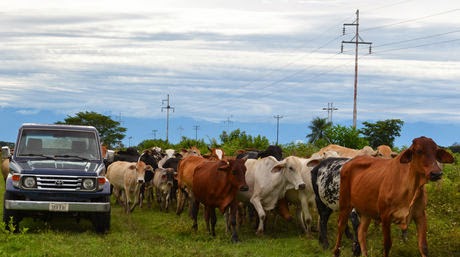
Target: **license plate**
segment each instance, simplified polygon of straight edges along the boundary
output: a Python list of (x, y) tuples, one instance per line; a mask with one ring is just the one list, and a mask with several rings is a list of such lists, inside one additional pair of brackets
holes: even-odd
[(67, 203), (50, 203), (49, 206), (49, 211), (54, 212), (68, 212), (69, 210), (69, 204)]

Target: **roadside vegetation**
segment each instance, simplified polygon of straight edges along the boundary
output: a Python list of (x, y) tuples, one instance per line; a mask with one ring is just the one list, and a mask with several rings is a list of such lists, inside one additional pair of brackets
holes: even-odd
[[(101, 236), (94, 232), (91, 223), (85, 220), (76, 223), (74, 219), (63, 219), (57, 218), (47, 222), (28, 218), (21, 222), (21, 232), (14, 234), (0, 227), (0, 256), (70, 256), (74, 257), (101, 256), (156, 256), (169, 257), (184, 256), (229, 257), (242, 256), (253, 257), (280, 256), (332, 256), (331, 249), (323, 251), (317, 240), (318, 232), (313, 232), (309, 235), (304, 235), (294, 222), (288, 222), (275, 215), (270, 215), (265, 236), (255, 236), (254, 224), (244, 223), (239, 230), (240, 243), (236, 244), (231, 243), (230, 236), (225, 230), (223, 216), (218, 215), (216, 238), (212, 238), (206, 230), (201, 210), (199, 216), (199, 228), (196, 232), (191, 229), (192, 221), (185, 211), (178, 217), (172, 209), (168, 212), (161, 212), (158, 206), (154, 205), (150, 208), (136, 208), (132, 214), (128, 215), (112, 200), (111, 231)], [(427, 208), (428, 224), (428, 238), (430, 257), (451, 257), (460, 256), (460, 176), (459, 154), (455, 154), (456, 163), (445, 165), (443, 180), (427, 185), (429, 199)], [(390, 256), (418, 256), (415, 224), (409, 227), (409, 241), (405, 243), (401, 240), (400, 232), (397, 226), (392, 227), (393, 245)], [(368, 243), (370, 256), (382, 256), (382, 235), (380, 227), (374, 224), (369, 229)], [(337, 214), (333, 214), (329, 222), (330, 231), (329, 239), (332, 245), (335, 240)], [(351, 241), (344, 240), (342, 256), (351, 256)], [(0, 183), (0, 190), (4, 190), (4, 183)]]

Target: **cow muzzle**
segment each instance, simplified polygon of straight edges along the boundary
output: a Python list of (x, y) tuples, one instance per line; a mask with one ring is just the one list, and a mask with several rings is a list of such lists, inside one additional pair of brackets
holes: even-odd
[(303, 183), (298, 185), (298, 190), (304, 190), (306, 187), (307, 186)]
[(144, 179), (138, 179), (138, 183), (141, 184), (145, 183), (144, 182)]
[(443, 172), (430, 172), (429, 177), (430, 180), (432, 181), (436, 181), (440, 179), (441, 179), (441, 178), (443, 174)]
[(239, 190), (245, 192), (243, 191), (248, 191), (249, 189), (250, 188), (246, 185), (242, 185), (244, 186), (241, 186)]

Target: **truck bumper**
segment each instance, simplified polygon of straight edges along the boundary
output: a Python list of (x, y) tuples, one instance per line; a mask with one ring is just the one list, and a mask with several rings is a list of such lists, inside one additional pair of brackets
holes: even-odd
[(38, 201), (12, 200), (4, 200), (4, 207), (9, 210), (32, 211), (39, 211), (62, 212), (109, 212), (111, 207), (110, 202), (103, 203), (95, 202), (60, 202)]

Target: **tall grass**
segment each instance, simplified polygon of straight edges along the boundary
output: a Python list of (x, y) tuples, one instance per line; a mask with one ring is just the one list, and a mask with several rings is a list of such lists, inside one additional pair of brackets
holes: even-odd
[[(0, 256), (70, 256), (74, 257), (101, 256), (161, 256), (226, 257), (245, 256), (250, 257), (265, 256), (332, 256), (331, 249), (323, 251), (317, 241), (318, 232), (314, 232), (310, 235), (303, 235), (295, 222), (289, 222), (271, 215), (265, 235), (260, 237), (255, 235), (253, 224), (243, 224), (239, 231), (240, 243), (236, 244), (231, 243), (230, 236), (225, 230), (223, 218), (219, 216), (216, 229), (217, 236), (213, 239), (207, 232), (200, 212), (198, 232), (191, 229), (192, 222), (185, 212), (179, 217), (172, 210), (168, 213), (160, 212), (159, 207), (137, 209), (130, 215), (125, 214), (120, 206), (113, 203), (111, 231), (104, 235), (95, 234), (89, 221), (82, 220), (78, 223), (72, 219), (57, 218), (47, 222), (28, 218), (21, 222), (22, 233), (14, 234), (0, 228)], [(460, 166), (457, 164), (444, 166), (445, 175), (442, 181), (427, 185), (429, 200), (427, 209), (428, 221), (428, 239), (430, 256), (439, 257), (460, 256)], [(417, 242), (415, 224), (409, 227), (409, 241), (405, 243), (401, 240), (399, 228), (395, 225), (392, 232), (393, 244), (390, 256), (419, 256)], [(379, 226), (371, 225), (368, 238), (369, 256), (382, 256), (382, 234)], [(332, 245), (335, 241), (337, 214), (333, 214), (329, 222), (329, 239)], [(342, 256), (351, 256), (351, 241), (343, 239)], [(2, 191), (5, 184), (1, 183), (0, 187)]]

